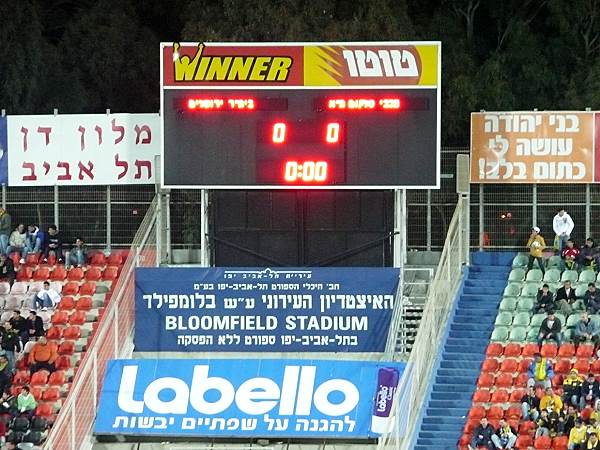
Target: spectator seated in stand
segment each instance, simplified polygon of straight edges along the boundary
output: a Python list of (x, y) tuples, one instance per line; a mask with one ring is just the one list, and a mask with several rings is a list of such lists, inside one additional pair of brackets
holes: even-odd
[(41, 317), (37, 316), (37, 312), (35, 310), (31, 310), (29, 315), (26, 321), (26, 325), (27, 335), (25, 339), (22, 338), (23, 342), (27, 342), (30, 338), (35, 337), (40, 337), (45, 335), (44, 327), (43, 325), (43, 321)]
[(556, 310), (560, 311), (565, 317), (571, 314), (575, 308), (576, 309), (583, 310), (583, 306), (582, 302), (578, 302), (575, 290), (572, 286), (570, 280), (565, 280), (562, 287), (557, 290), (556, 295), (555, 302)]
[(16, 278), (16, 273), (13, 261), (4, 254), (0, 254), (0, 280), (8, 282), (12, 286)]
[(67, 252), (65, 260), (66, 262), (65, 264), (67, 269), (74, 267), (81, 267), (85, 265), (88, 250), (82, 238), (78, 237), (70, 251)]
[(10, 391), (7, 390), (2, 392), (0, 396), (0, 415), (11, 415), (16, 408), (16, 396), (11, 395)]
[(575, 328), (574, 335), (573, 339), (576, 346), (584, 342), (588, 341), (594, 344), (595, 348), (597, 348), (600, 338), (599, 334), (600, 330), (595, 322), (588, 316), (587, 312), (581, 313), (581, 319), (577, 324)]
[(598, 438), (598, 434), (595, 432), (591, 432), (588, 437), (588, 439), (587, 444), (582, 448), (589, 450), (600, 450), (600, 441)]
[(597, 266), (598, 250), (594, 241), (591, 237), (588, 237), (585, 242), (585, 245), (581, 248), (579, 258), (579, 264), (582, 269), (589, 269), (597, 271)]
[(24, 257), (26, 256), (26, 232), (24, 224), (20, 223), (11, 234), (9, 238), (9, 246), (7, 250), (7, 254), (9, 255), (13, 252), (19, 253), (21, 257), (20, 263), (23, 264), (25, 261)]
[(540, 403), (540, 410), (548, 410), (548, 412), (554, 411), (556, 414), (560, 414), (563, 408), (563, 404), (562, 399), (558, 395), (554, 393), (552, 387), (545, 388), (545, 395), (541, 398)]
[(22, 351), (22, 345), (18, 330), (14, 329), (10, 321), (7, 321), (0, 329), (0, 345), (2, 349), (6, 354), (11, 370), (14, 370), (15, 362), (15, 355)]
[(571, 429), (569, 434), (568, 449), (571, 450), (583, 450), (587, 437), (587, 429), (581, 419), (578, 419), (575, 424), (575, 427)]
[(554, 295), (549, 289), (549, 284), (543, 284), (542, 289), (538, 290), (536, 301), (533, 312), (536, 314), (539, 313), (547, 313), (555, 309)]
[(563, 402), (566, 404), (570, 403), (572, 405), (576, 407), (580, 405), (581, 387), (584, 381), (583, 377), (579, 376), (579, 372), (576, 368), (572, 368), (567, 376), (563, 381)]
[(0, 392), (4, 392), (8, 390), (12, 383), (12, 377), (13, 373), (12, 373), (10, 365), (6, 355), (0, 355)]
[(578, 411), (576, 406), (572, 405), (568, 405), (566, 414), (563, 418), (564, 425), (564, 429), (563, 434), (568, 435), (571, 429), (575, 427), (576, 422), (579, 417)]
[(34, 309), (53, 308), (60, 302), (61, 296), (56, 290), (50, 288), (50, 284), (47, 280), (43, 284), (43, 288), (33, 296), (31, 308)]
[(3, 208), (0, 208), (0, 253), (8, 255), (9, 237), (12, 231), (12, 222), (10, 214)]
[(576, 270), (578, 269), (578, 264), (580, 251), (572, 239), (568, 239), (566, 246), (561, 253), (561, 269)]
[(584, 409), (588, 405), (595, 409), (597, 403), (600, 398), (600, 383), (595, 379), (595, 375), (593, 373), (589, 373), (587, 379), (583, 383), (581, 387), (580, 409)]
[(547, 409), (542, 409), (539, 417), (536, 422), (537, 428), (534, 436), (536, 439), (542, 436), (546, 436), (555, 435), (563, 431), (563, 427), (560, 421), (557, 413), (551, 408)]
[(46, 370), (50, 372), (54, 372), (55, 368), (54, 363), (58, 357), (56, 344), (48, 342), (45, 336), (41, 336), (36, 344), (32, 348), (29, 354), (29, 361), (31, 373), (32, 374), (40, 370)]
[(19, 335), (24, 342), (26, 342), (26, 338), (28, 334), (27, 324), (27, 320), (22, 316), (20, 310), (14, 310), (12, 316), (9, 321), (13, 329), (16, 330)]
[(560, 319), (556, 318), (553, 311), (550, 311), (547, 316), (542, 322), (539, 331), (537, 341), (538, 345), (541, 346), (545, 340), (555, 340), (559, 348), (562, 343), (562, 325)]
[(522, 413), (522, 417), (526, 420), (530, 418), (532, 420), (537, 420), (539, 416), (539, 409), (540, 401), (537, 395), (533, 386), (529, 386), (526, 393), (521, 399)]
[(512, 449), (516, 443), (517, 437), (516, 429), (515, 431), (504, 419), (500, 419), (499, 426), (495, 434), (491, 435), (491, 440), (497, 449)]
[(595, 284), (592, 282), (590, 282), (586, 291), (583, 298), (584, 305), (587, 311), (591, 314), (598, 314), (600, 311), (600, 292), (596, 290)]
[(26, 249), (27, 253), (38, 253), (42, 251), (45, 240), (44, 239), (44, 234), (34, 223), (28, 226), (26, 237)]
[(37, 402), (31, 393), (29, 386), (22, 386), (21, 391), (17, 397), (15, 407), (13, 411), (13, 416), (25, 415), (31, 418), (33, 415), (37, 406)]
[(62, 237), (56, 225), (50, 225), (48, 228), (48, 234), (46, 237), (44, 249), (42, 257), (42, 262), (47, 262), (48, 256), (52, 253), (54, 254), (58, 262), (61, 263), (64, 261), (63, 255), (62, 244)]
[(469, 446), (469, 450), (476, 450), (480, 446), (485, 446), (490, 450), (494, 450), (494, 446), (492, 441), (492, 437), (495, 433), (493, 426), (489, 424), (487, 418), (483, 417), (480, 421), (480, 423), (473, 431), (472, 438)]
[(533, 387), (540, 385), (546, 388), (551, 387), (551, 382), (554, 374), (551, 361), (548, 358), (542, 357), (540, 353), (536, 353), (533, 360), (529, 366), (528, 371), (528, 381), (527, 383), (528, 387)]

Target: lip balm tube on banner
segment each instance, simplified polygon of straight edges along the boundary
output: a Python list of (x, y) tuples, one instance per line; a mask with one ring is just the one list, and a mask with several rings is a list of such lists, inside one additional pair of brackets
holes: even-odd
[(390, 428), (390, 418), (393, 401), (397, 388), (399, 380), (399, 373), (398, 369), (386, 367), (378, 370), (377, 388), (375, 396), (371, 426), (371, 431), (375, 433), (382, 434), (388, 432)]

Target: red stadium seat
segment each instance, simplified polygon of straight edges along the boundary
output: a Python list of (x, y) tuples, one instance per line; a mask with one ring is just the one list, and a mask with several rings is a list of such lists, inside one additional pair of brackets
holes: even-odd
[(28, 370), (24, 370), (22, 371), (17, 371), (13, 378), (13, 384), (18, 385), (25, 385), (30, 383), (30, 374)]
[(539, 352), (539, 348), (537, 344), (531, 343), (527, 343), (523, 348), (521, 354), (524, 357), (532, 357), (534, 354)]
[(60, 344), (58, 348), (58, 354), (61, 355), (73, 355), (75, 351), (75, 346), (73, 341), (69, 341), (67, 340)]
[(62, 311), (58, 310), (60, 311), (55, 311), (51, 318), (51, 321), (52, 325), (65, 325), (70, 322), (69, 321), (69, 317), (66, 311)]
[(88, 296), (83, 296), (85, 297), (80, 297), (75, 306), (77, 310), (84, 311), (89, 311), (92, 307), (92, 298)]
[(68, 271), (67, 278), (70, 281), (80, 281), (83, 279), (84, 275), (83, 269), (79, 267), (73, 267)]
[(115, 266), (108, 266), (104, 271), (102, 277), (103, 281), (112, 281), (116, 279), (117, 279), (118, 275), (119, 267)]
[(511, 387), (513, 383), (513, 377), (512, 373), (500, 373), (497, 377), (495, 381), (495, 385), (498, 387), (502, 387), (507, 388)]
[(71, 296), (64, 296), (60, 301), (58, 305), (58, 309), (61, 310), (71, 310), (75, 308), (75, 301), (73, 297)]
[(556, 344), (552, 343), (547, 343), (542, 345), (540, 352), (543, 357), (552, 358), (556, 356), (558, 350)]
[(503, 372), (507, 372), (512, 373), (517, 372), (518, 368), (518, 363), (516, 359), (512, 358), (507, 358), (501, 363), (500, 367), (500, 371)]
[(515, 447), (519, 449), (528, 449), (528, 448), (533, 446), (533, 440), (532, 436), (528, 435), (519, 435), (519, 436), (516, 442)]
[(566, 436), (556, 436), (552, 441), (552, 449), (555, 450), (567, 450), (568, 448), (568, 442), (569, 438)]
[(96, 283), (91, 281), (87, 281), (80, 287), (79, 292), (80, 295), (91, 296), (95, 294), (96, 290)]
[(65, 329), (63, 333), (63, 337), (66, 339), (76, 340), (80, 338), (81, 336), (81, 331), (79, 326), (70, 326)]
[(473, 402), (476, 403), (485, 403), (490, 401), (490, 391), (487, 389), (476, 390), (473, 396)]
[(533, 433), (537, 427), (537, 425), (534, 421), (528, 420), (527, 421), (521, 422), (518, 430), (519, 434), (524, 434)]
[(521, 418), (522, 414), (522, 408), (519, 406), (512, 406), (507, 409), (505, 416), (508, 419), (518, 420)]
[(63, 328), (59, 326), (52, 326), (47, 330), (46, 335), (47, 339), (52, 340), (58, 340), (62, 338), (63, 332)]
[(18, 370), (26, 370), (28, 369), (28, 365), (27, 360), (26, 358), (19, 358), (21, 359), (17, 359), (15, 363), (15, 369)]
[(20, 266), (20, 257), (19, 253), (15, 252), (11, 252), (9, 255), (9, 259), (11, 259), (13, 263), (15, 270), (19, 268)]
[(43, 394), (43, 389), (37, 386), (32, 386), (30, 389), (31, 394), (32, 394), (36, 401), (38, 401), (42, 400)]
[(594, 373), (595, 374), (599, 374), (600, 372), (600, 360), (596, 360), (592, 362), (590, 369), (590, 371)]
[(578, 357), (588, 357), (588, 358), (593, 356), (594, 346), (590, 344), (582, 344), (577, 348), (576, 355)]
[(65, 268), (63, 265), (59, 265), (55, 267), (50, 276), (51, 281), (63, 281), (67, 278), (67, 273)]
[(86, 315), (85, 311), (77, 311), (77, 310), (71, 314), (67, 322), (71, 325), (78, 325), (80, 326), (86, 323)]
[(482, 365), (481, 371), (484, 372), (495, 372), (498, 370), (499, 364), (497, 359), (493, 358), (489, 358), (485, 359)]
[(479, 424), (479, 420), (481, 419), (467, 419), (464, 429), (464, 433), (471, 433)]
[(32, 374), (31, 379), (31, 385), (46, 385), (48, 381), (49, 373), (47, 370), (40, 370)]
[(503, 389), (498, 389), (492, 394), (491, 399), (491, 403), (503, 403), (508, 402), (509, 398), (509, 395), (507, 390)]
[(110, 266), (118, 266), (122, 264), (123, 262), (123, 258), (120, 254), (116, 253), (112, 253), (108, 256), (107, 260), (107, 264)]
[(577, 359), (573, 367), (578, 370), (580, 374), (585, 374), (589, 372), (590, 370), (590, 364), (588, 360), (589, 359)]
[(57, 260), (56, 256), (54, 252), (52, 252), (48, 255), (47, 262), (50, 266), (54, 266), (56, 264)]
[(62, 370), (57, 370), (51, 374), (48, 380), (48, 384), (52, 386), (62, 386), (66, 381), (65, 372)]
[(503, 418), (504, 416), (504, 410), (499, 406), (491, 406), (489, 410), (487, 412), (486, 417), (490, 420), (498, 420)]
[(98, 266), (102, 266), (106, 265), (106, 259), (105, 255), (101, 252), (95, 252), (91, 257), (90, 264), (93, 265)]
[(39, 254), (33, 253), (29, 253), (25, 258), (25, 264), (28, 266), (32, 267), (38, 265), (39, 261)]
[(540, 450), (547, 450), (551, 448), (551, 440), (549, 437), (545, 436), (541, 436), (537, 438), (536, 437), (534, 444), (535, 449)]
[(472, 406), (470, 410), (468, 416), (471, 419), (476, 419), (478, 420), (484, 417), (486, 417), (486, 412), (484, 407), (482, 406)]
[(66, 370), (71, 368), (72, 366), (71, 361), (71, 357), (67, 355), (62, 355), (57, 358), (55, 362), (55, 366), (57, 370)]
[(528, 378), (528, 374), (526, 373), (520, 373), (516, 378), (514, 382), (514, 386), (518, 388), (523, 388), (527, 386)]
[(459, 446), (464, 447), (468, 446), (470, 442), (471, 438), (471, 434), (463, 434), (460, 439), (459, 444)]
[(42, 403), (37, 406), (37, 407), (35, 411), (35, 416), (44, 417), (44, 418), (48, 418), (52, 417), (53, 413), (53, 408), (52, 404), (48, 403)]
[(60, 389), (59, 388), (54, 386), (50, 386), (43, 392), (42, 399), (45, 401), (50, 402), (54, 402), (60, 399), (61, 397)]
[(22, 266), (19, 270), (16, 275), (16, 280), (19, 281), (28, 281), (32, 279), (33, 273), (32, 268), (27, 266)]
[(521, 345), (517, 343), (508, 343), (504, 349), (504, 353), (503, 353), (505, 357), (516, 357), (520, 355), (521, 353)]
[(45, 281), (49, 279), (50, 275), (50, 271), (48, 267), (46, 266), (40, 266), (35, 272), (33, 276), (33, 280), (36, 281)]
[(478, 380), (477, 385), (479, 387), (490, 387), (494, 385), (494, 375), (490, 373), (483, 373), (479, 376)]
[(86, 272), (85, 275), (85, 279), (88, 281), (100, 281), (102, 277), (102, 272), (100, 268), (91, 266)]
[(502, 355), (503, 353), (503, 348), (501, 344), (499, 343), (490, 343), (487, 347), (486, 352), (486, 356), (489, 357), (497, 357)]
[(563, 343), (559, 349), (558, 352), (558, 356), (565, 357), (571, 357), (575, 355), (575, 346), (571, 343)]
[(79, 292), (79, 286), (77, 282), (67, 282), (63, 287), (62, 294), (65, 295), (77, 295)]
[(557, 360), (554, 366), (554, 372), (556, 373), (560, 373), (564, 374), (569, 372), (571, 368), (571, 365), (570, 360), (566, 359), (561, 359)]
[(531, 364), (532, 360), (533, 359), (527, 358), (523, 358), (519, 363), (519, 370), (518, 368), (519, 373), (523, 373), (527, 372), (530, 364)]
[(522, 389), (515, 389), (511, 392), (509, 400), (512, 403), (520, 403), (522, 398), (526, 393), (526, 390)]

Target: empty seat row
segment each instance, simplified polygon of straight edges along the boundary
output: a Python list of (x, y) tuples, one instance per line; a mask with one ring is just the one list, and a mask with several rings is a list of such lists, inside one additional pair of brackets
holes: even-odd
[(501, 356), (510, 357), (518, 357), (516, 356), (530, 357), (539, 352), (545, 357), (554, 358), (555, 356), (564, 357), (589, 357), (593, 356), (593, 346), (588, 344), (582, 344), (576, 349), (573, 343), (564, 343), (558, 350), (556, 344), (544, 344), (540, 349), (537, 344), (529, 343), (525, 344), (517, 343), (509, 343), (505, 345), (493, 342), (488, 345), (486, 352), (486, 357), (497, 357)]
[[(90, 265), (95, 266), (119, 266), (123, 264), (124, 260), (124, 256), (119, 253), (112, 253), (107, 256), (100, 252), (94, 252), (89, 259)], [(26, 255), (24, 265), (31, 267), (36, 266), (43, 262), (40, 253), (31, 253)], [(21, 256), (16, 252), (12, 252), (9, 256), (16, 267), (21, 266), (20, 260)], [(49, 255), (47, 262), (50, 266), (56, 264), (56, 257), (53, 255)]]
[[(524, 358), (520, 361), (515, 358), (506, 358), (501, 361), (492, 357), (488, 357), (483, 362), (481, 372), (488, 372), (526, 373), (532, 361), (532, 358)], [(589, 357), (583, 357), (578, 359), (572, 364), (569, 358), (558, 358), (554, 364), (554, 373), (567, 373), (573, 368), (577, 369), (580, 373), (585, 374), (591, 371), (595, 373), (600, 373), (600, 360), (595, 360), (590, 365)]]
[(547, 269), (544, 274), (540, 269), (532, 269), (528, 271), (521, 268), (513, 268), (508, 277), (509, 282), (526, 282), (535, 283), (543, 281), (549, 283), (554, 283), (567, 281), (576, 282), (578, 281), (584, 283), (594, 282), (599, 279), (594, 271), (587, 269), (580, 272), (573, 270), (565, 270), (561, 272), (559, 269), (553, 268)]
[(45, 266), (41, 266), (35, 271), (30, 267), (25, 266), (20, 268), (16, 275), (16, 281), (66, 281), (80, 281), (84, 280), (91, 281), (112, 281), (117, 278), (119, 271), (119, 266), (108, 266), (104, 269), (97, 267), (90, 267), (86, 272), (81, 268), (74, 268), (67, 270), (64, 266), (60, 265), (51, 271), (49, 267)]

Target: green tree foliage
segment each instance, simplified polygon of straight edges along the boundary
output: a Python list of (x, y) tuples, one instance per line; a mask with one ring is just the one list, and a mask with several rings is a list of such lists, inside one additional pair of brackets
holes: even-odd
[(443, 143), (448, 146), (468, 144), (470, 113), (477, 110), (566, 109), (600, 108), (600, 3), (596, 0), (300, 0), (144, 0), (0, 0), (0, 106), (10, 113), (49, 113), (55, 106), (62, 112), (99, 112), (107, 108), (117, 111), (156, 111), (158, 107), (158, 42), (163, 41), (305, 41), (442, 40), (442, 69)]

